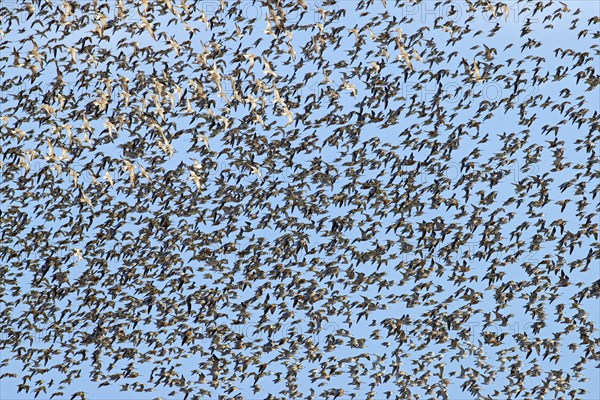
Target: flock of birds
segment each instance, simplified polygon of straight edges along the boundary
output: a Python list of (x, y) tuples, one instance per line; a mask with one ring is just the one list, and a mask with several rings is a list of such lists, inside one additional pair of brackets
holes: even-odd
[(600, 292), (597, 201), (600, 190), (598, 84), (600, 17), (576, 2), (425, 1), (243, 0), (77, 1), (31, 0), (0, 3), (0, 338), (2, 391), (26, 398), (86, 399), (120, 391), (164, 398), (368, 399), (583, 399), (592, 392), (600, 363), (596, 305)]

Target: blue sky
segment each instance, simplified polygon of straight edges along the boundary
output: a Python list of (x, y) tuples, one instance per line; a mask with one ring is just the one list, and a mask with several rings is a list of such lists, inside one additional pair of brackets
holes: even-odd
[[(120, 260), (108, 259), (108, 276), (117, 281), (119, 267), (140, 268), (144, 260), (150, 260), (160, 268), (173, 268), (173, 275), (166, 281), (148, 282), (162, 291), (166, 310), (163, 316), (155, 305), (148, 323), (140, 322), (135, 329), (148, 338), (154, 333), (164, 343), (175, 340), (171, 347), (180, 346), (180, 334), (191, 321), (178, 321), (166, 329), (157, 325), (161, 319), (175, 318), (177, 313), (167, 308), (181, 307), (182, 299), (200, 289), (211, 294), (228, 293), (225, 282), (217, 279), (236, 268), (258, 264), (267, 270), (279, 263), (291, 269), (294, 275), (310, 279), (317, 275), (306, 265), (318, 257), (322, 268), (325, 262), (340, 268), (340, 279), (350, 269), (361, 274), (385, 273), (385, 279), (396, 282), (391, 288), (378, 289), (377, 285), (365, 285), (353, 291), (332, 277), (328, 288), (327, 279), (319, 283), (329, 294), (315, 304), (315, 310), (344, 308), (335, 296), (347, 296), (348, 301), (379, 303), (366, 319), (358, 321), (355, 308), (350, 316), (331, 314), (318, 333), (311, 332), (315, 314), (293, 307), (296, 315), (286, 320), (278, 312), (272, 316), (271, 324), (281, 323), (272, 340), (284, 340), (295, 335), (310, 336), (316, 347), (324, 351), (329, 341), (339, 339), (343, 344), (326, 352), (322, 361), (299, 361), (303, 350), (288, 358), (275, 356), (287, 353), (277, 349), (260, 356), (260, 362), (267, 363), (271, 375), (260, 380), (264, 392), (253, 394), (252, 379), (221, 381), (216, 389), (204, 383), (190, 387), (193, 395), (199, 389), (211, 390), (214, 399), (234, 385), (238, 388), (230, 396), (240, 393), (246, 399), (266, 397), (267, 392), (275, 395), (285, 388), (285, 379), (272, 383), (279, 372), (284, 378), (288, 369), (302, 367), (297, 373), (298, 391), (308, 395), (314, 389), (317, 396), (323, 389), (344, 388), (347, 395), (354, 392), (358, 399), (369, 397), (369, 385), (379, 372), (389, 373), (399, 357), (405, 380), (413, 379), (412, 398), (435, 398), (440, 381), (435, 376), (441, 363), (445, 363), (444, 375), (450, 382), (447, 387), (450, 400), (474, 398), (460, 387), (465, 381), (449, 374), (460, 373), (462, 367), (478, 371), (493, 383), (482, 386), (482, 393), (495, 399), (494, 390), (502, 391), (510, 369), (502, 371), (496, 351), (510, 349), (505, 357), (519, 356), (522, 371), (534, 369), (537, 363), (542, 372), (538, 377), (528, 377), (526, 389), (542, 383), (552, 371), (569, 372), (574, 382), (577, 377), (570, 370), (582, 358), (584, 349), (567, 350), (568, 344), (579, 340), (576, 330), (562, 337), (561, 356), (557, 363), (535, 353), (527, 359), (513, 335), (523, 333), (531, 338), (552, 339), (565, 325), (554, 321), (555, 305), (565, 301), (582, 289), (573, 284), (557, 293), (559, 299), (549, 305), (545, 299), (535, 304), (545, 307), (548, 324), (537, 334), (532, 330), (535, 320), (523, 310), (528, 297), (540, 291), (533, 286), (524, 288), (501, 314), (512, 315), (507, 326), (484, 326), (484, 313), (492, 312), (496, 304), (494, 289), (481, 279), (496, 257), (514, 254), (514, 261), (504, 267), (504, 281), (529, 282), (531, 277), (524, 269), (524, 262), (535, 266), (546, 259), (559, 260), (562, 256), (567, 263), (586, 257), (590, 249), (598, 247), (593, 237), (583, 237), (571, 254), (557, 254), (555, 243), (543, 243), (539, 250), (528, 248), (537, 233), (533, 217), (521, 238), (527, 244), (522, 254), (514, 248), (493, 255), (491, 259), (479, 259), (481, 229), (452, 255), (452, 262), (470, 268), (466, 276), (479, 276), (479, 281), (461, 285), (449, 281), (452, 271), (441, 267), (441, 275), (434, 274), (418, 281), (402, 265), (421, 259), (443, 265), (445, 261), (438, 252), (424, 255), (405, 247), (402, 251), (402, 242), (418, 247), (417, 238), (406, 238), (401, 229), (396, 234), (385, 230), (401, 217), (392, 213), (375, 215), (375, 209), (360, 210), (355, 204), (328, 204), (324, 214), (313, 218), (316, 221), (327, 216), (329, 228), (331, 218), (352, 216), (354, 227), (343, 232), (343, 237), (354, 246), (355, 253), (369, 254), (377, 246), (391, 242), (385, 253), (387, 263), (378, 268), (373, 261), (357, 264), (348, 246), (333, 245), (332, 237), (324, 234), (327, 229), (306, 231), (307, 247), (290, 260), (283, 251), (285, 239), (299, 239), (282, 226), (293, 217), (308, 222), (300, 211), (276, 212), (287, 201), (285, 190), (308, 183), (302, 188), (306, 201), (313, 202), (343, 192), (350, 182), (362, 188), (353, 195), (364, 200), (373, 181), (388, 182), (394, 172), (398, 175), (393, 185), (382, 185), (383, 194), (394, 201), (411, 201), (417, 194), (406, 189), (409, 176), (424, 190), (438, 181), (447, 179), (451, 188), (441, 194), (450, 199), (454, 194), (470, 212), (477, 203), (479, 189), (489, 195), (490, 185), (487, 182), (475, 182), (469, 200), (461, 200), (464, 193), (461, 178), (471, 177), (461, 169), (461, 160), (473, 161), (473, 171), (483, 177), (503, 169), (506, 175), (493, 189), (497, 194), (490, 210), (505, 208), (499, 215), (515, 212), (514, 219), (501, 227), (501, 234), (507, 244), (511, 232), (528, 218), (525, 207), (502, 204), (516, 195), (516, 184), (526, 183), (548, 173), (554, 180), (547, 191), (551, 200), (542, 210), (548, 224), (558, 219), (566, 220), (565, 229), (574, 233), (581, 229), (582, 222), (576, 215), (576, 202), (583, 196), (575, 194), (575, 187), (561, 193), (559, 184), (573, 178), (578, 171), (573, 165), (587, 163), (585, 150), (577, 150), (577, 139), (584, 139), (590, 127), (578, 127), (556, 109), (538, 107), (528, 108), (528, 117), (535, 114), (537, 118), (528, 129), (527, 144), (502, 167), (494, 156), (502, 151), (499, 134), (514, 134), (523, 139), (525, 127), (518, 124), (518, 106), (539, 95), (538, 105), (549, 97), (554, 102), (570, 101), (566, 108), (577, 104), (582, 95), (590, 117), (599, 106), (598, 90), (586, 91), (583, 83), (576, 83), (575, 73), (590, 66), (598, 68), (597, 40), (591, 36), (597, 24), (592, 24), (586, 37), (576, 38), (590, 18), (598, 15), (598, 2), (567, 1), (570, 10), (581, 9), (577, 29), (569, 30), (574, 16), (565, 15), (552, 21), (542, 21), (552, 10), (563, 7), (559, 2), (534, 15), (523, 3), (509, 2), (509, 16), (489, 17), (478, 11), (470, 23), (472, 31), (482, 30), (482, 35), (467, 35), (454, 46), (445, 45), (451, 34), (438, 27), (449, 20), (461, 26), (469, 15), (467, 3), (459, 2), (438, 7), (431, 1), (398, 7), (388, 1), (387, 11), (399, 20), (406, 16), (402, 31), (408, 38), (421, 27), (428, 27), (425, 36), (441, 50), (445, 61), (432, 66), (432, 71), (462, 71), (461, 60), (479, 60), (484, 65), (483, 46), (497, 49), (494, 64), (503, 64), (492, 76), (510, 75), (518, 68), (529, 81), (515, 100), (516, 107), (504, 113), (503, 105), (488, 119), (482, 105), (499, 101), (514, 92), (503, 80), (490, 80), (466, 86), (462, 76), (442, 78), (443, 98), (440, 102), (454, 125), (465, 124), (468, 135), (442, 165), (428, 165), (430, 169), (402, 165), (402, 175), (392, 171), (389, 165), (377, 164), (381, 157), (374, 150), (394, 151), (400, 159), (411, 157), (420, 162), (427, 162), (428, 148), (418, 150), (418, 140), (432, 139), (433, 125), (426, 124), (438, 85), (415, 74), (404, 82), (405, 65), (394, 61), (393, 44), (387, 51), (391, 53), (379, 76), (391, 75), (397, 94), (389, 100), (389, 108), (400, 110), (398, 122), (391, 126), (367, 122), (360, 131), (359, 142), (345, 153), (326, 140), (334, 133), (334, 127), (318, 120), (333, 113), (347, 116), (340, 119), (339, 125), (357, 123), (356, 115), (348, 117), (350, 112), (359, 110), (361, 101), (370, 95), (365, 82), (355, 76), (347, 79), (343, 73), (348, 70), (331, 66), (323, 68), (309, 62), (295, 70), (281, 59), (267, 57), (277, 75), (300, 86), (293, 95), (303, 101), (295, 113), (302, 113), (305, 99), (310, 95), (320, 96), (328, 84), (322, 84), (327, 74), (332, 89), (339, 92), (341, 110), (329, 109), (326, 96), (309, 117), (310, 126), (286, 126), (287, 118), (275, 110), (274, 95), (266, 95), (267, 103), (264, 126), (256, 125), (255, 135), (269, 142), (297, 137), (289, 142), (297, 147), (311, 136), (323, 149), (300, 153), (294, 159), (296, 171), (273, 154), (256, 154), (252, 160), (265, 179), (233, 163), (247, 149), (250, 136), (242, 136), (241, 149), (232, 151), (232, 155), (208, 156), (190, 151), (190, 133), (176, 136), (171, 126), (165, 128), (174, 151), (172, 158), (166, 155), (155, 140), (148, 147), (145, 156), (135, 159), (123, 152), (133, 137), (124, 130), (99, 143), (101, 137), (107, 137), (103, 118), (89, 122), (94, 130), (92, 145), (68, 165), (78, 172), (81, 184), (96, 203), (93, 208), (99, 213), (92, 226), (79, 240), (60, 241), (65, 239), (55, 235), (72, 217), (87, 221), (91, 214), (77, 199), (72, 175), (52, 171), (56, 184), (66, 192), (64, 215), (56, 214), (54, 222), (33, 215), (33, 208), (48, 201), (48, 197), (26, 199), (20, 210), (31, 213), (28, 228), (17, 237), (4, 235), (2, 247), (24, 250), (28, 230), (40, 232), (45, 246), (32, 246), (31, 254), (20, 252), (18, 262), (41, 263), (53, 256), (63, 260), (65, 269), (73, 279), (82, 276), (94, 257), (106, 257), (107, 251), (126, 255)], [(299, 60), (302, 48), (320, 28), (321, 8), (333, 12), (346, 10), (344, 17), (323, 29), (329, 30), (340, 26), (341, 46), (324, 51), (324, 58), (332, 64), (344, 59), (353, 66), (366, 67), (386, 56), (375, 56), (379, 50), (374, 41), (368, 41), (353, 62), (347, 52), (356, 44), (350, 28), (364, 25), (385, 9), (381, 2), (372, 3), (366, 16), (355, 10), (357, 1), (341, 1), (331, 7), (307, 1), (308, 11), (300, 23), (315, 24), (313, 30), (295, 32), (289, 42)], [(129, 175), (124, 160), (99, 167), (100, 154), (135, 161), (135, 182), (139, 185), (147, 182), (140, 167), (151, 170), (151, 154), (160, 159), (164, 175), (151, 175), (155, 187), (189, 187), (183, 194), (171, 196), (168, 203), (155, 202), (146, 212), (132, 211), (117, 230), (121, 239), (110, 240), (98, 247), (91, 241), (108, 218), (98, 211), (112, 207), (116, 212), (120, 201), (132, 206), (155, 198), (151, 193), (141, 197), (116, 189), (127, 186)], [(137, 344), (138, 358), (134, 370), (140, 375), (100, 387), (88, 375), (95, 366), (88, 358), (76, 367), (82, 371), (63, 392), (67, 399), (76, 391), (85, 391), (89, 399), (182, 399), (182, 392), (170, 396), (171, 388), (157, 387), (154, 393), (122, 392), (123, 385), (148, 379), (155, 365), (147, 357), (152, 349), (144, 342)], [(449, 314), (461, 308), (473, 315), (460, 327), (470, 332), (469, 338), (457, 340), (467, 356), (461, 360), (452, 359), (457, 349), (449, 349), (448, 343), (434, 343), (427, 328), (411, 323), (404, 327), (409, 342), (400, 347), (393, 336), (385, 337), (385, 322), (407, 314), (414, 322), (435, 311)], [(191, 241), (210, 239), (202, 247), (208, 249), (206, 259), (191, 260), (193, 252), (183, 239), (153, 235), (146, 248), (128, 255), (149, 222), (137, 222), (150, 214), (169, 216), (172, 224), (189, 224), (197, 234)], [(270, 341), (267, 334), (255, 330), (262, 311), (255, 311), (244, 325), (233, 325), (230, 317), (235, 313), (231, 305), (252, 297), (259, 286), (270, 279), (263, 279), (219, 303), (223, 315), (215, 324), (224, 332), (241, 334), (245, 341), (262, 345)], [(47, 136), (66, 144), (66, 130), (57, 138), (49, 125), (25, 122), (19, 128), (27, 133), (19, 144), (14, 136), (3, 136), (2, 148), (36, 149), (41, 157), (31, 161), (28, 174), (40, 173), (51, 165), (42, 157), (48, 154)], [(239, 183), (231, 182), (225, 192), (235, 194), (238, 188), (254, 193), (269, 193), (270, 208), (261, 208), (261, 200), (256, 194), (245, 199), (238, 207), (249, 207), (259, 218), (253, 220), (232, 208), (231, 213), (240, 213), (236, 221), (213, 224), (210, 219), (225, 193), (218, 186), (227, 173), (241, 176)], [(176, 355), (160, 367), (171, 368), (188, 379), (211, 360), (210, 347), (217, 337), (197, 323), (194, 332), (198, 347)], [(257, 18), (253, 32), (228, 44), (232, 51), (239, 45), (260, 56), (274, 44), (264, 32), (266, 7), (242, 1), (243, 16)], [(21, 92), (31, 93), (29, 102), (38, 105), (56, 74), (50, 53), (37, 83), (43, 92), (31, 92), (34, 85), (28, 81), (2, 92), (1, 115), (17, 103), (13, 97)], [(228, 146), (223, 137), (186, 115), (168, 115), (163, 124), (174, 122), (179, 129), (192, 129), (205, 135), (211, 149), (217, 153)], [(425, 207), (422, 215), (404, 215), (404, 221), (415, 227), (438, 218), (446, 224), (467, 225), (468, 217), (457, 217), (458, 210)], [(592, 361), (585, 365), (580, 377), (588, 380), (572, 383), (573, 388), (588, 390), (578, 398), (600, 399), (598, 370)], [(543, 127), (560, 125), (558, 139), (563, 141), (565, 162), (571, 162), (572, 166), (561, 171), (552, 171), (553, 153), (547, 146), (553, 134), (543, 134)], [(102, 97), (93, 90), (97, 88), (105, 92), (108, 90), (99, 82), (89, 90), (76, 85), (77, 74), (63, 72), (66, 81), (65, 94), (72, 90), (80, 106)], [(227, 103), (215, 93), (209, 94), (215, 101), (212, 111), (235, 127), (248, 114), (249, 105), (226, 111)], [(320, 368), (326, 358), (340, 360), (340, 375), (311, 382), (311, 370)], [(181, 295), (166, 295), (182, 271), (174, 260), (180, 259), (195, 272)], [(598, 264), (568, 271), (571, 282), (588, 285), (599, 278)], [(0, 399), (31, 399), (31, 394), (16, 393), (21, 379), (3, 378), (0, 385)], [(212, 33), (197, 19), (189, 24), (198, 30), (191, 47), (198, 53), (208, 46)], [(445, 311), (440, 304), (462, 288), (463, 295), (468, 288), (483, 293), (478, 305), (470, 305), (463, 298), (450, 303)], [(20, 345), (26, 348), (48, 349), (52, 344), (44, 341), (45, 332), (54, 332), (48, 324), (35, 324), (42, 331)], [(562, 80), (531, 85), (536, 64), (539, 61), (539, 76), (554, 75), (559, 66), (569, 66), (569, 74)], [(311, 164), (328, 165), (332, 174), (339, 176), (332, 186), (312, 179)], [(195, 71), (186, 58), (180, 84), (182, 90), (193, 91), (189, 79), (201, 80), (207, 73)], [(583, 66), (574, 66), (573, 59), (555, 54), (555, 48), (570, 49), (589, 53), (591, 58)], [(410, 398), (391, 380), (376, 386), (372, 398), (385, 398), (387, 390), (401, 398)], [(428, 60), (434, 57), (425, 41), (411, 45), (424, 58), (424, 63), (412, 58), (417, 71), (429, 70)], [(533, 32), (530, 36), (541, 44), (535, 50), (520, 51), (527, 38), (522, 38), (520, 29), (529, 18)], [(169, 48), (163, 36), (156, 43), (146, 31), (133, 39), (154, 51)], [(115, 82), (110, 93), (109, 119), (118, 115), (123, 90)], [(118, 46), (128, 35), (122, 32), (112, 35), (98, 45), (111, 51), (132, 51)], [(11, 67), (12, 57), (2, 61), (3, 81), (17, 76), (27, 76), (30, 70)], [(24, 365), (12, 360), (11, 350), (1, 347), (0, 359), (8, 361), (1, 373), (20, 372)], [(597, 326), (600, 315), (595, 299), (586, 299), (579, 306), (589, 314), (587, 320)], [(197, 159), (207, 180), (198, 192), (188, 171)], [(429, 293), (429, 303), (422, 301), (411, 308), (392, 296)], [(508, 333), (501, 348), (483, 344), (483, 332)], [(170, 25), (166, 32), (180, 44), (190, 37), (180, 22)], [(14, 278), (22, 293), (40, 292), (32, 286), (32, 272)], [(232, 75), (240, 66), (227, 54), (219, 65), (221, 76)], [(95, 349), (81, 345), (83, 334), (66, 334), (62, 340), (78, 349), (88, 348), (88, 357)], [(72, 121), (59, 111), (57, 118), (72, 125), (77, 137), (83, 138), (81, 118)], [(429, 372), (433, 393), (427, 394), (413, 382)], [(71, 301), (78, 306), (84, 299), (79, 293), (56, 303), (56, 314)], [(74, 323), (74, 332), (91, 333), (96, 327), (95, 321)], [(356, 165), (351, 165), (352, 153), (364, 149), (359, 155), (369, 161), (361, 172)], [(21, 37), (13, 30), (1, 39), (10, 43), (3, 53), (10, 52)], [(360, 390), (351, 386), (351, 368), (356, 367), (364, 382)], [(255, 225), (270, 211), (281, 223), (262, 227)], [(201, 8), (210, 20), (220, 2), (203, 2)], [(383, 227), (368, 240), (360, 240), (374, 220)], [(54, 370), (32, 380), (59, 381), (65, 378)], [(234, 355), (222, 356), (234, 362), (252, 354), (249, 350), (234, 350)], [(76, 32), (60, 42), (72, 47), (86, 32)], [(151, 74), (153, 67), (160, 76), (163, 66), (140, 65), (136, 73)], [(586, 213), (593, 212), (594, 202), (590, 194), (595, 181), (588, 182)], [(540, 145), (540, 157), (526, 165), (525, 154)], [(451, 139), (452, 130), (442, 127), (436, 133), (436, 141)], [(8, 326), (3, 315), (3, 340), (14, 330), (23, 332), (22, 326)], [(19, 190), (15, 179), (3, 172), (1, 184)], [(111, 70), (117, 83), (121, 75), (133, 81), (136, 75), (129, 71)], [(410, 103), (424, 104), (425, 115), (409, 114)], [(171, 69), (180, 60), (173, 51), (162, 58)], [(85, 65), (82, 58), (79, 71), (100, 72), (106, 66)], [(145, 96), (150, 105), (153, 101), (151, 89), (131, 100), (132, 108)], [(382, 112), (384, 104), (364, 103), (365, 112)], [(488, 356), (485, 362), (497, 374), (490, 377), (485, 364), (477, 364), (479, 351)], [(375, 37), (387, 32), (387, 23), (370, 26)], [(252, 71), (264, 80), (264, 61), (256, 61)], [(184, 215), (186, 210), (206, 213), (206, 222)], [(569, 195), (572, 201), (562, 213), (555, 202)], [(129, 4), (127, 21), (140, 22), (134, 7)], [(225, 26), (213, 29), (230, 33), (236, 29), (230, 18)], [(21, 303), (8, 312), (19, 317), (28, 304)], [(223, 79), (223, 89), (229, 100), (234, 96), (231, 85)], [(22, 26), (29, 32), (34, 20), (25, 21), (26, 14), (19, 14)], [(235, 233), (248, 222), (253, 228), (240, 238)], [(122, 371), (130, 361), (122, 358), (111, 372)], [(145, 295), (126, 287), (132, 299), (144, 300)], [(2, 214), (11, 212), (14, 204), (2, 200)], [(262, 254), (252, 248), (260, 240), (268, 244)], [(103, 179), (106, 171), (117, 183), (113, 189)], [(241, 373), (229, 365), (229, 371), (221, 376), (239, 377)], [(344, 81), (355, 86), (357, 94), (341, 89)], [(365, 340), (363, 349), (349, 346), (353, 340)], [(27, 114), (11, 114), (8, 126)], [(468, 125), (470, 120), (481, 121), (479, 132)], [(166, 181), (167, 171), (178, 176), (176, 183)], [(14, 298), (9, 289), (1, 295), (4, 302)], [(12, 1), (1, 4), (13, 10), (20, 4)], [(561, 90), (570, 89), (570, 99), (561, 99)], [(118, 345), (122, 348), (137, 347), (129, 340)], [(104, 353), (101, 358), (105, 368), (112, 358)], [(140, 126), (136, 134), (144, 136), (150, 128)], [(94, 189), (94, 180), (103, 181), (102, 191)], [(487, 33), (498, 24), (500, 30), (491, 38)], [(24, 54), (33, 47), (30, 42), (22, 43)], [(549, 281), (555, 285), (559, 275), (548, 274)], [(422, 371), (416, 374), (411, 369), (422, 362)], [(576, 315), (579, 311), (567, 308), (564, 315)], [(53, 357), (50, 363), (60, 365), (63, 358)], [(431, 204), (431, 192), (424, 191), (427, 204)], [(126, 303), (115, 304), (115, 309), (132, 307)], [(381, 339), (372, 337), (375, 328), (383, 335)], [(291, 307), (294, 299), (278, 299)], [(110, 16), (116, 15), (115, 4), (110, 4)], [(489, 219), (491, 211), (482, 211), (482, 218)], [(186, 174), (180, 174), (179, 165), (186, 165)], [(77, 260), (76, 249), (82, 250), (82, 260)], [(290, 351), (292, 339), (281, 348)], [(402, 132), (409, 129), (412, 134), (410, 140)], [(225, 236), (228, 224), (236, 228)], [(252, 45), (260, 36), (263, 40), (257, 47)], [(528, 203), (536, 198), (531, 194), (524, 199)], [(109, 325), (107, 335), (117, 335)], [(287, 94), (288, 88), (280, 86), (279, 91)], [(287, 19), (300, 18), (291, 12)], [(552, 22), (554, 30), (543, 27)], [(448, 54), (458, 52), (449, 62)], [(280, 282), (271, 278), (273, 288)], [(33, 326), (24, 332), (33, 335)], [(166, 356), (154, 355), (154, 359), (165, 359)], [(165, 26), (169, 18), (159, 19)], [(472, 156), (477, 147), (479, 158)], [(126, 332), (134, 329), (123, 325)], [(310, 72), (313, 78), (303, 79)], [(542, 57), (541, 61), (527, 55)]]

